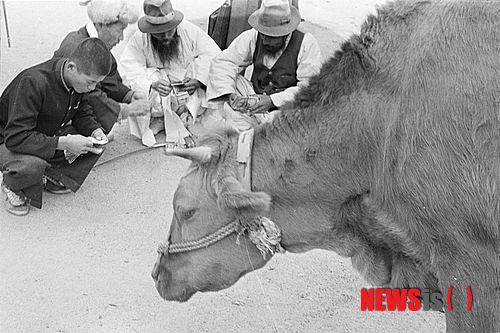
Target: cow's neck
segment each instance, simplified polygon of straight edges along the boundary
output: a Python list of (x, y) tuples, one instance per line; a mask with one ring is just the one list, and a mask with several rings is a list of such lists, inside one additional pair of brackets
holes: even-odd
[[(346, 243), (353, 241), (352, 229), (365, 228), (357, 223), (366, 213), (365, 200), (370, 188), (370, 175), (373, 171), (371, 163), (375, 149), (371, 143), (374, 139), (367, 135), (366, 120), (351, 120), (351, 128), (339, 128), (337, 124), (341, 124), (341, 119), (332, 119), (331, 111), (320, 114), (295, 113), (292, 117), (281, 117), (271, 125), (262, 126), (256, 132), (254, 143), (252, 177), (253, 191), (263, 191), (271, 195), (274, 201), (269, 215), (283, 230), (283, 242), (288, 251), (298, 252), (318, 248), (333, 250), (341, 254), (349, 255), (349, 247), (339, 243), (344, 239)], [(353, 127), (363, 131), (363, 135), (351, 132)], [(350, 214), (350, 222), (344, 218), (343, 213)], [(332, 133), (336, 133), (341, 137), (331, 138)], [(336, 229), (348, 227), (349, 231)]]
[[(272, 128), (265, 126), (257, 130), (254, 143), (252, 170), (253, 191), (264, 191), (272, 196), (273, 202), (269, 217), (274, 220), (283, 230), (283, 243), (288, 251), (300, 252), (316, 248), (330, 249), (339, 252), (344, 251), (345, 247), (339, 248), (331, 240), (339, 240), (339, 234), (332, 235), (332, 225), (338, 225), (335, 220), (346, 200), (356, 199), (356, 195), (361, 197), (366, 190), (362, 183), (364, 178), (354, 174), (359, 171), (357, 156), (350, 161), (339, 161), (330, 153), (336, 149), (329, 149), (326, 143), (322, 141), (326, 135), (319, 130), (307, 129), (307, 123), (301, 123), (300, 128), (293, 126), (286, 128)], [(303, 135), (304, 132), (315, 133), (316, 137)]]

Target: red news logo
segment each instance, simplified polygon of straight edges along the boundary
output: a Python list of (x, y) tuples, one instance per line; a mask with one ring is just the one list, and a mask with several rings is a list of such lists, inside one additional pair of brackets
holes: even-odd
[[(372, 288), (368, 289), (364, 288), (361, 289), (361, 302), (360, 307), (362, 311), (418, 311), (422, 310), (426, 311), (430, 310), (439, 311), (444, 310), (445, 302), (449, 312), (453, 310), (452, 298), (453, 292), (453, 288), (449, 287), (447, 291), (446, 299), (443, 299), (443, 295), (439, 292), (434, 292), (428, 289), (408, 288), (409, 289), (385, 288)], [(467, 311), (471, 311), (472, 307), (472, 292), (470, 286), (467, 290), (468, 300)]]

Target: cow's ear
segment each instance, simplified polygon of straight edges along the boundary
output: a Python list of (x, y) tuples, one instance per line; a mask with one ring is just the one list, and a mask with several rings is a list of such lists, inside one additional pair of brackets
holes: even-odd
[(243, 188), (243, 186), (235, 177), (226, 177), (218, 181), (218, 203), (219, 207), (239, 210), (257, 214), (265, 213), (269, 210), (271, 203), (271, 198), (266, 192), (251, 192)]

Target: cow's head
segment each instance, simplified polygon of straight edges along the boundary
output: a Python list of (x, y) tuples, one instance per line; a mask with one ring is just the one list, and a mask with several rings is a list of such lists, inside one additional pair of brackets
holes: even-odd
[[(171, 154), (192, 160), (188, 173), (182, 178), (174, 196), (173, 206), (174, 212), (169, 234), (169, 242), (173, 244), (186, 244), (187, 242), (199, 240), (206, 236), (213, 240), (211, 235), (236, 220), (243, 220), (264, 214), (269, 210), (271, 199), (265, 192), (249, 192), (236, 178), (236, 151), (237, 133), (225, 131), (219, 135), (212, 136), (199, 147), (185, 150), (172, 150)], [(160, 254), (152, 273), (157, 288), (161, 296), (168, 300), (187, 301), (196, 291), (215, 291), (232, 286), (243, 274), (261, 267), (270, 259), (270, 255), (263, 256), (245, 234), (232, 233), (228, 236), (214, 242), (208, 246), (179, 253)]]

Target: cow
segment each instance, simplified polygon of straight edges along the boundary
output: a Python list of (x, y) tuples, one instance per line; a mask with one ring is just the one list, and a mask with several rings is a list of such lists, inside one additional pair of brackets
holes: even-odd
[(174, 212), (167, 243), (162, 247), (152, 273), (159, 294), (167, 300), (186, 301), (196, 292), (215, 291), (231, 286), (244, 274), (264, 266), (273, 255), (263, 255), (250, 239), (246, 227), (261, 217), (271, 220), (281, 233), (281, 247), (286, 251), (298, 253), (314, 249), (330, 250), (351, 259), (354, 267), (373, 285), (397, 288), (426, 288), (447, 294), (453, 301), (453, 310), (445, 309), (447, 332), (500, 332), (500, 195), (500, 1), (425, 1), (389, 2), (367, 18), (359, 33), (350, 37), (322, 67), (320, 72), (272, 122), (255, 128), (251, 158), (251, 189), (245, 186), (240, 176), (238, 157), (239, 133), (227, 128), (215, 129), (201, 140), (196, 148), (171, 150), (170, 154), (193, 160), (187, 173), (180, 181), (173, 200)]

